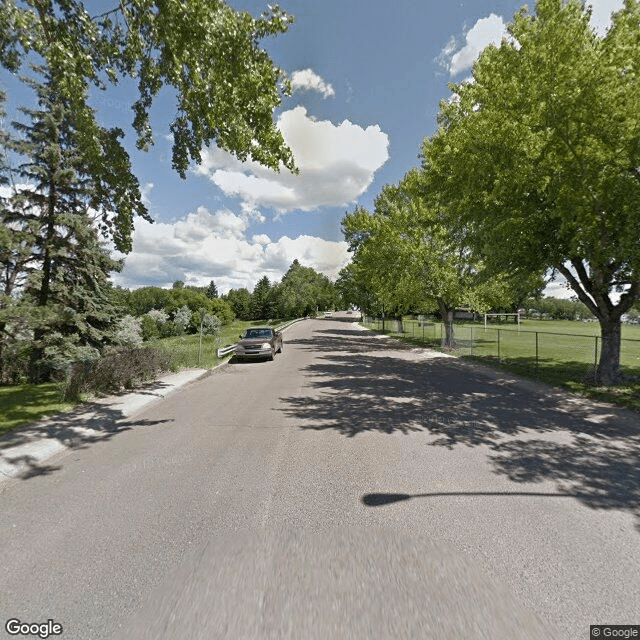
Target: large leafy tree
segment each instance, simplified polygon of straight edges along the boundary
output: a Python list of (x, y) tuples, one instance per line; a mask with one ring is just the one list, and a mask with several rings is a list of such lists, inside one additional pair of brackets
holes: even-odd
[(92, 84), (100, 89), (123, 78), (135, 78), (138, 84), (138, 96), (132, 106), (138, 148), (147, 148), (153, 140), (149, 114), (155, 97), (163, 86), (172, 87), (176, 95), (176, 110), (171, 127), (173, 138), (173, 166), (183, 178), (191, 159), (199, 163), (202, 146), (213, 142), (243, 160), (249, 158), (277, 170), (282, 165), (293, 169), (293, 159), (273, 121), (273, 109), (279, 105), (286, 83), (282, 74), (259, 44), (262, 39), (286, 31), (293, 19), (274, 5), (259, 18), (231, 8), (222, 0), (123, 0), (105, 5), (95, 14), (90, 14), (81, 0), (4, 0), (0, 18), (0, 64), (15, 73), (33, 53), (59, 82), (59, 91), (77, 113), (84, 113), (90, 126), (95, 125), (94, 115), (87, 110), (87, 87)]
[(509, 27), (510, 40), (485, 50), (473, 67), (473, 82), (453, 87), (454, 99), (441, 105), (439, 132), (424, 143), (424, 167), (433, 187), (451, 213), (455, 227), (467, 230), (469, 240), (487, 263), (501, 269), (538, 271), (547, 267), (563, 275), (578, 297), (600, 321), (602, 340), (598, 377), (603, 384), (613, 384), (619, 376), (620, 318), (640, 296), (640, 85), (640, 6), (637, 0), (627, 0), (604, 37), (598, 37), (589, 27), (589, 13), (578, 0), (538, 0), (534, 15), (522, 9)]

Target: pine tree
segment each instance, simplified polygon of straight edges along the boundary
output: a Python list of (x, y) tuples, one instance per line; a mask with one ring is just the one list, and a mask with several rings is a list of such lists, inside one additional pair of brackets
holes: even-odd
[[(110, 293), (109, 273), (121, 267), (101, 244), (98, 230), (125, 251), (134, 212), (147, 214), (141, 203), (137, 181), (131, 176), (128, 156), (118, 144), (119, 133), (88, 126), (87, 114), (71, 110), (56, 88), (56, 79), (41, 69), (43, 83), (31, 83), (38, 96), (38, 109), (21, 109), (29, 119), (29, 123), (13, 122), (13, 128), (20, 136), (4, 141), (8, 148), (26, 159), (16, 172), (30, 186), (15, 188), (14, 203), (22, 203), (22, 207), (10, 206), (14, 220), (14, 228), (28, 229), (32, 235), (32, 254), (22, 295), (23, 304), (29, 309), (29, 324), (32, 331), (29, 377), (32, 382), (50, 379), (55, 372), (73, 361), (94, 355), (108, 339), (116, 314)], [(118, 183), (114, 167), (117, 163), (122, 182)], [(95, 171), (101, 161), (105, 171)]]
[(217, 288), (214, 281), (212, 280), (211, 280), (206, 290), (206, 294), (207, 298), (211, 299), (215, 299), (218, 298), (218, 293)]

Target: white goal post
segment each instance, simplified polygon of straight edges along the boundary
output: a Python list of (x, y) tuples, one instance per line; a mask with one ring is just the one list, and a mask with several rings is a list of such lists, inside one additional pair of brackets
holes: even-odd
[(520, 321), (521, 323), (520, 313), (484, 313), (484, 327), (486, 332), (487, 326), (487, 317), (507, 317), (512, 316), (510, 317), (517, 316), (518, 331), (520, 328)]

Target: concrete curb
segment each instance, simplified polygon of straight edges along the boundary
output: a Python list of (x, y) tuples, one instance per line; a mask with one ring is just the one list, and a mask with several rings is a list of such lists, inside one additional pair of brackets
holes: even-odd
[(56, 414), (13, 430), (0, 438), (0, 483), (9, 478), (23, 477), (31, 473), (35, 474), (42, 463), (53, 456), (70, 450), (82, 442), (97, 441), (105, 438), (105, 432), (110, 433), (120, 420), (130, 418), (141, 410), (173, 393), (190, 383), (208, 376), (215, 370), (227, 364), (226, 360), (212, 369), (187, 369), (176, 373), (168, 374), (125, 395), (114, 395), (92, 400), (79, 405), (70, 412)]

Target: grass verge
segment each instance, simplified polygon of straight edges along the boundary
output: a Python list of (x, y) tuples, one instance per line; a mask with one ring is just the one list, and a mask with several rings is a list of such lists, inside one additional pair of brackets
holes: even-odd
[(37, 385), (26, 384), (7, 387), (0, 387), (0, 434), (5, 433), (19, 426), (36, 420), (42, 417), (73, 409), (74, 403), (61, 401), (61, 392), (59, 383), (45, 383)]

